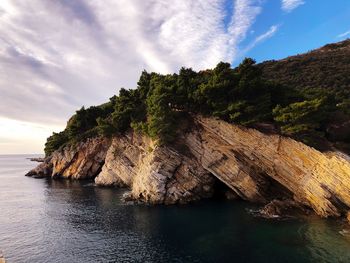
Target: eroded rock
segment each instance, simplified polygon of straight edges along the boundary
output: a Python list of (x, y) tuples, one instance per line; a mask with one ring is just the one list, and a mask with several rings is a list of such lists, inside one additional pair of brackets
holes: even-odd
[(129, 134), (124, 137), (114, 138), (106, 156), (106, 160), (101, 172), (95, 179), (95, 183), (99, 185), (119, 185), (128, 186), (131, 190), (129, 199), (139, 200), (145, 202), (155, 204), (163, 204), (185, 203), (211, 196), (214, 179), (212, 175), (202, 167), (198, 161), (182, 154), (172, 148), (156, 146), (150, 139), (138, 134)]
[[(215, 181), (219, 180), (231, 192), (230, 197), (268, 205), (265, 210), (267, 214), (282, 213), (289, 207), (310, 207), (320, 216), (346, 216), (350, 208), (350, 162), (349, 157), (338, 152), (322, 153), (295, 140), (275, 134), (265, 134), (256, 130), (234, 125), (212, 118), (205, 118), (196, 116), (190, 128), (182, 132), (174, 145), (160, 147), (153, 141), (145, 136), (131, 132), (124, 135), (114, 137), (112, 141), (101, 138), (90, 139), (83, 143), (65, 148), (54, 153), (50, 158), (27, 174), (79, 179), (95, 177), (96, 184), (103, 185), (126, 186), (130, 188), (130, 199), (155, 204), (164, 204), (185, 203), (214, 196), (215, 190)], [(284, 200), (290, 200), (287, 206)]]
[[(288, 195), (292, 194), (294, 200), (313, 209), (316, 213), (324, 217), (333, 216), (341, 216), (350, 209), (350, 163), (348, 157), (339, 153), (322, 153), (295, 140), (277, 135), (268, 135), (255, 130), (228, 124), (220, 120), (198, 117), (196, 121), (198, 128), (196, 134), (192, 133), (187, 138), (187, 143), (192, 151), (203, 160), (203, 166), (208, 168), (218, 178), (227, 184), (243, 198), (249, 201), (257, 201), (271, 199), (270, 191), (271, 187), (267, 178), (271, 178), (287, 191)], [(218, 165), (218, 160), (224, 160)], [(201, 140), (196, 139), (199, 135)]]
[(26, 176), (41, 177), (45, 177), (77, 179), (85, 179), (94, 178), (100, 171), (104, 163), (106, 154), (110, 144), (109, 139), (103, 138), (93, 138), (73, 145), (67, 146), (55, 152), (42, 163), (32, 170), (27, 173)]
[(25, 176), (33, 177), (35, 178), (39, 178), (50, 177), (52, 174), (52, 170), (53, 164), (52, 166), (51, 158), (47, 158), (35, 168), (29, 171)]
[(266, 218), (292, 218), (307, 214), (311, 211), (307, 209), (299, 203), (293, 200), (274, 200), (269, 203), (259, 210), (259, 215)]

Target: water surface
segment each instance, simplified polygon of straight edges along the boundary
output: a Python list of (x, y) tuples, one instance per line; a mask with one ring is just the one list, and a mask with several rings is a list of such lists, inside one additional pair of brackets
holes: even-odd
[(36, 179), (24, 177), (25, 173), (37, 164), (26, 159), (31, 156), (11, 155), (13, 156), (0, 156), (0, 248), (8, 261), (15, 263), (28, 262), (32, 263), (51, 262), (57, 263), (90, 262), (255, 262), (267, 263), (282, 262), (350, 262), (350, 238), (338, 233), (343, 229), (339, 222), (314, 218), (304, 221), (272, 221), (256, 218), (247, 212), (252, 206), (243, 202), (207, 201), (185, 206), (153, 206), (128, 205), (119, 201), (124, 190), (99, 188), (88, 182), (53, 181), (46, 179)]

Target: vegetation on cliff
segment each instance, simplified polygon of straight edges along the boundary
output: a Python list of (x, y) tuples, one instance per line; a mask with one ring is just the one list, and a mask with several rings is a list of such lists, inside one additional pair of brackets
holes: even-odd
[[(176, 138), (177, 127), (186, 114), (193, 113), (217, 117), (228, 122), (248, 126), (253, 126), (260, 123), (269, 123), (280, 129), (281, 133), (293, 137), (310, 145), (319, 147), (325, 139), (334, 141), (343, 144), (350, 142), (350, 135), (346, 134), (338, 138), (329, 134), (329, 126), (335, 119), (349, 120), (350, 113), (349, 108), (350, 103), (348, 86), (345, 82), (341, 86), (334, 85), (328, 88), (313, 86), (303, 86), (297, 82), (289, 81), (278, 77), (279, 82), (266, 80), (266, 66), (256, 65), (254, 60), (247, 58), (237, 68), (231, 68), (230, 64), (221, 62), (213, 69), (196, 72), (189, 68), (183, 68), (176, 74), (165, 75), (143, 71), (135, 89), (121, 89), (118, 96), (113, 96), (108, 103), (95, 107), (82, 108), (68, 121), (66, 129), (49, 137), (45, 146), (45, 153), (49, 155), (63, 145), (97, 135), (110, 136), (123, 133), (132, 128), (158, 140), (160, 145), (170, 143)], [(297, 70), (304, 65), (298, 63)], [(345, 76), (342, 81), (347, 81)]]
[(262, 70), (265, 79), (273, 79), (286, 86), (292, 86), (299, 90), (320, 88), (330, 90), (337, 92), (350, 94), (349, 88), (350, 78), (350, 39), (341, 42), (325, 45), (324, 47), (311, 51), (307, 53), (289, 57), (278, 61), (274, 60), (264, 62), (258, 65)]

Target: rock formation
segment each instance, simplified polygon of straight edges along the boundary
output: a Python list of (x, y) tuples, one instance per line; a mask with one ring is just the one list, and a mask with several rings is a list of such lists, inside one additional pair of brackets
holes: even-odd
[(288, 207), (311, 208), (322, 217), (335, 216), (347, 216), (350, 210), (350, 157), (337, 152), (322, 153), (295, 140), (277, 135), (265, 134), (256, 130), (233, 125), (213, 118), (195, 117), (190, 129), (181, 133), (175, 145), (169, 146), (156, 146), (154, 142), (145, 136), (131, 132), (123, 136), (115, 137), (111, 140), (96, 138), (74, 146), (68, 146), (58, 151), (27, 175), (60, 177), (78, 179), (95, 177), (95, 183), (99, 185), (127, 186), (131, 189), (128, 198), (156, 204), (165, 204), (184, 203), (214, 196), (220, 183), (228, 196), (268, 205), (263, 211), (283, 211), (281, 204), (286, 203)]
[(114, 138), (106, 156), (106, 160), (101, 172), (95, 179), (95, 183), (99, 185), (122, 185), (131, 187), (131, 198), (151, 203), (163, 203), (168, 204), (183, 203), (211, 196), (214, 182), (213, 176), (201, 166), (197, 160), (187, 156), (183, 153), (167, 147), (157, 147), (149, 138), (136, 134), (130, 134), (124, 137)]
[(92, 138), (85, 141), (67, 146), (55, 152), (41, 164), (26, 174), (26, 176), (45, 177), (79, 179), (85, 179), (94, 178), (99, 173), (104, 162), (107, 151), (110, 145), (110, 140), (105, 138)]

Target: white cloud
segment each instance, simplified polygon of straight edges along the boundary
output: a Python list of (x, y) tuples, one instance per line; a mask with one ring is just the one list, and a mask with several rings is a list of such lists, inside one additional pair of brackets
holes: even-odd
[(346, 37), (350, 35), (350, 30), (348, 31), (338, 35), (337, 37), (340, 38)]
[(232, 62), (237, 57), (240, 50), (239, 46), (246, 37), (261, 10), (261, 0), (232, 0), (233, 14), (227, 27), (224, 22), (228, 13), (224, 8), (225, 0), (174, 0), (170, 2), (166, 0), (107, 0), (103, 1), (65, 0), (50, 1), (42, 0), (0, 0), (0, 117), (46, 125), (64, 126), (67, 119), (77, 108), (102, 103), (117, 92), (120, 87), (134, 88), (139, 75), (143, 69), (165, 73), (177, 71), (181, 66), (192, 67), (196, 70), (215, 66), (221, 60)]
[(255, 20), (258, 15), (262, 10), (261, 6), (257, 6), (255, 1), (247, 0), (236, 0), (234, 7), (234, 12), (233, 17), (229, 26), (228, 31), (230, 35), (229, 44), (231, 50), (227, 55), (234, 58), (238, 53), (238, 47), (240, 42), (246, 38), (247, 33), (255, 21)]
[(277, 25), (272, 25), (269, 30), (255, 38), (244, 50), (244, 52), (242, 52), (242, 55), (252, 49), (258, 44), (270, 38), (275, 35), (275, 34), (278, 30), (279, 26)]
[(304, 2), (306, 1), (300, 0), (282, 0), (282, 10), (286, 12), (290, 12), (296, 8), (306, 3)]

